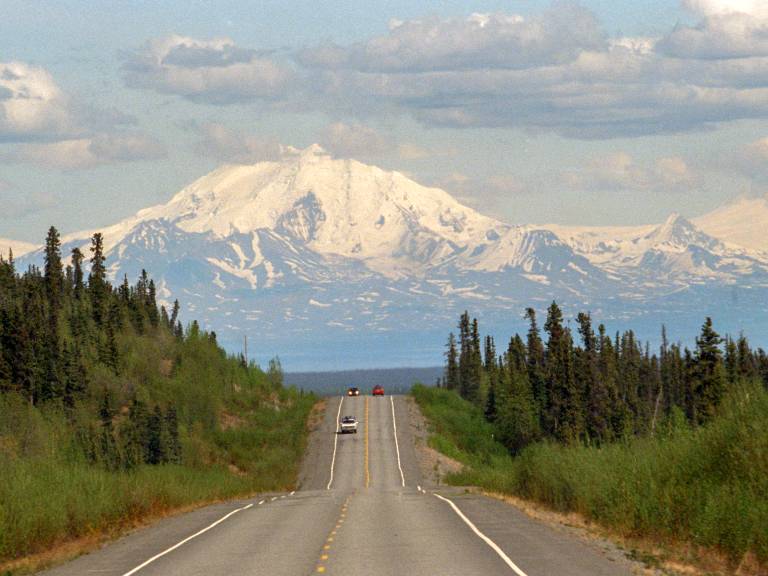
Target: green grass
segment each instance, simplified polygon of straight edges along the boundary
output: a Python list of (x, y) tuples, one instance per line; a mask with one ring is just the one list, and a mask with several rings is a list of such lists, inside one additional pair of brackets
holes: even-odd
[[(63, 417), (55, 412), (43, 413), (30, 407), (12, 406), (10, 398), (0, 399), (0, 430), (13, 425), (17, 432), (13, 444), (7, 434), (0, 450), (0, 559), (9, 560), (42, 551), (66, 540), (96, 532), (111, 532), (136, 520), (192, 504), (234, 497), (260, 491), (285, 489), (295, 482), (297, 467), (305, 445), (305, 422), (314, 400), (311, 396), (301, 397), (285, 392), (294, 398), (280, 411), (263, 408), (247, 415), (240, 428), (214, 432), (211, 443), (192, 435), (184, 446), (189, 465), (140, 466), (129, 471), (112, 471), (85, 462), (70, 445), (73, 440), (67, 433)], [(237, 474), (230, 471), (229, 464), (237, 467)]]
[[(283, 387), (254, 366), (246, 370), (203, 337), (180, 340), (161, 334), (157, 336), (125, 336), (121, 343), (122, 370), (116, 375), (97, 367), (91, 374), (91, 392), (72, 412), (55, 403), (34, 407), (15, 393), (0, 394), (0, 564), (44, 551), (69, 540), (93, 534), (114, 534), (142, 519), (167, 513), (181, 507), (265, 491), (290, 489), (294, 484), (307, 439), (307, 418), (317, 398)], [(177, 408), (182, 452), (181, 464), (141, 465), (126, 469), (110, 467), (88, 456), (90, 447), (99, 440), (98, 406), (105, 387), (112, 391), (115, 406), (114, 428), (119, 431), (127, 416), (127, 408), (135, 395), (150, 405), (173, 405)]]
[(684, 542), (719, 550), (735, 561), (752, 552), (762, 563), (768, 561), (768, 392), (756, 385), (734, 392), (723, 406), (721, 414), (705, 427), (695, 430), (683, 426), (673, 427), (654, 438), (637, 438), (599, 448), (541, 443), (528, 447), (515, 459), (503, 454), (503, 449), (490, 438), (493, 429), (482, 419), (480, 411), (449, 391), (415, 386), (413, 393), (438, 439), (433, 444), (448, 455), (467, 464), (463, 472), (448, 478), (449, 483), (479, 486), (490, 491), (511, 494), (542, 503), (558, 511), (578, 513), (625, 536), (649, 538), (662, 542)]

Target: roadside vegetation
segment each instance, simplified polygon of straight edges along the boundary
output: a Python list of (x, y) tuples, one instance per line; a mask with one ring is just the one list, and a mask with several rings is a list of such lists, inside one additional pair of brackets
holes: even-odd
[(462, 316), (459, 343), (449, 338), (448, 364), (441, 388), (414, 387), (413, 394), (432, 427), (431, 446), (466, 465), (463, 470), (447, 479), (454, 484), (479, 486), (486, 490), (533, 500), (559, 512), (576, 512), (624, 537), (709, 551), (726, 557), (734, 574), (738, 565), (768, 567), (768, 375), (765, 352), (751, 349), (746, 339), (721, 339), (707, 319), (693, 351), (664, 342), (657, 354), (635, 340), (631, 332), (609, 338), (602, 327), (593, 335), (588, 315), (579, 315), (580, 346), (574, 343), (554, 303), (545, 324), (548, 341), (540, 340), (534, 314), (529, 310), (531, 329), (526, 339), (513, 336), (506, 353), (497, 358), (492, 339), (486, 338), (483, 354), (477, 324)]
[(81, 537), (114, 534), (146, 518), (198, 503), (293, 486), (306, 441), (306, 422), (316, 398), (283, 386), (279, 361), (274, 360), (266, 372), (241, 358), (230, 357), (216, 344), (216, 334), (202, 331), (195, 321), (182, 328), (177, 302), (170, 311), (157, 305), (155, 284), (144, 272), (133, 286), (125, 279), (116, 289), (107, 280), (100, 235), (94, 236), (87, 279), (82, 252), (74, 250), (70, 266), (62, 266), (58, 235), (53, 227), (48, 235), (44, 271), (33, 268), (19, 275), (12, 260), (0, 258), (0, 566)]

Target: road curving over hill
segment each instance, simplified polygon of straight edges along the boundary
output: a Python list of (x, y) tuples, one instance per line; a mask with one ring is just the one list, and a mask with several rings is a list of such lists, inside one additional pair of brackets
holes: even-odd
[[(127, 536), (95, 552), (48, 571), (46, 576), (79, 576), (90, 573), (111, 576), (200, 576), (251, 575), (290, 576), (320, 574), (351, 576), (483, 576), (509, 574), (520, 576), (620, 576), (633, 574), (631, 562), (602, 554), (597, 547), (533, 520), (507, 504), (456, 489), (431, 487), (422, 477), (408, 423), (408, 407), (404, 396), (331, 398), (322, 423), (312, 435), (296, 493), (263, 495), (257, 498), (214, 505), (160, 522)], [(336, 435), (338, 417), (352, 414), (360, 420), (358, 434)]]

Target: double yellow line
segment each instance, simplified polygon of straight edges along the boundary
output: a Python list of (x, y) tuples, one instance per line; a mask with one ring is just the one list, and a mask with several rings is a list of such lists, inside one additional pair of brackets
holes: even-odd
[(368, 435), (369, 427), (369, 399), (366, 395), (365, 400), (365, 417), (364, 440), (364, 453), (365, 475), (365, 486), (367, 489), (370, 485), (369, 454), (369, 433)]

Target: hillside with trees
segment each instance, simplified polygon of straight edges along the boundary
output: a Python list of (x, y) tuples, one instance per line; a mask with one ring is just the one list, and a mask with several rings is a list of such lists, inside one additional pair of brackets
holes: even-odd
[(61, 253), (58, 231), (51, 227), (46, 240), (44, 267), (17, 272), (12, 254), (0, 258), (0, 564), (85, 536), (109, 536), (144, 518), (160, 515), (181, 506), (265, 490), (283, 489), (293, 484), (306, 439), (306, 422), (315, 397), (283, 387), (279, 360), (272, 361), (267, 372), (241, 358), (230, 357), (217, 345), (215, 333), (203, 331), (194, 320), (184, 328), (179, 317), (178, 301), (169, 310), (158, 304), (157, 286), (144, 270), (133, 284), (125, 277), (116, 285), (110, 284), (101, 234), (94, 234), (88, 255), (76, 248), (65, 258)]
[(520, 496), (564, 512), (577, 512), (625, 537), (650, 539), (663, 552), (669, 546), (682, 546), (695, 561), (697, 546), (722, 554), (728, 561), (725, 573), (763, 573), (768, 556), (768, 386), (768, 356), (763, 349), (753, 349), (745, 336), (721, 337), (707, 317), (692, 349), (667, 341), (664, 330), (657, 350), (637, 340), (631, 330), (609, 336), (603, 324), (594, 329), (589, 314), (577, 314), (574, 335), (557, 304), (552, 302), (541, 330), (534, 309), (527, 309), (528, 333), (511, 337), (503, 350), (498, 352), (493, 336), (481, 336), (478, 322), (464, 312), (458, 324), (458, 336), (449, 335), (442, 388), (414, 387), (414, 395), (432, 426), (432, 446), (465, 463), (464, 471), (449, 479), (453, 484), (475, 484), (488, 490)]

